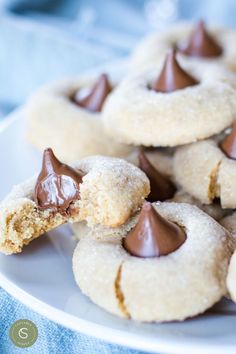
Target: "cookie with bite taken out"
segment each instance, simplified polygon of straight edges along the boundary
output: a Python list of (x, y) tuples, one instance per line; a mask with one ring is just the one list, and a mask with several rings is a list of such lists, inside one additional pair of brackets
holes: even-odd
[(78, 161), (72, 167), (60, 162), (56, 157), (51, 149), (45, 149), (43, 158), (42, 169), (39, 175), (13, 187), (14, 188), (0, 204), (0, 251), (7, 254), (17, 253), (21, 252), (23, 247), (33, 240), (48, 231), (67, 222), (86, 221), (89, 226), (99, 224), (109, 227), (116, 227), (126, 222), (128, 218), (140, 208), (150, 191), (149, 180), (141, 170), (124, 160), (109, 157), (95, 156)]

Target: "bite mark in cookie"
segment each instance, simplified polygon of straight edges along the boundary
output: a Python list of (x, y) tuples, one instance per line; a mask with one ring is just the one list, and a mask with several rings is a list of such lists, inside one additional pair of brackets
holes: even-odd
[(24, 245), (48, 231), (67, 222), (71, 223), (85, 221), (90, 225), (98, 224), (109, 227), (116, 227), (121, 225), (140, 208), (150, 191), (149, 180), (141, 170), (125, 161), (120, 159), (98, 156), (91, 157), (77, 162), (73, 168), (63, 164), (56, 159), (51, 150), (46, 150), (43, 164), (46, 169), (42, 171), (38, 179), (34, 177), (29, 180), (15, 186), (7, 197), (0, 203), (0, 251), (7, 254), (21, 252)]
[(71, 203), (79, 199), (80, 195), (80, 185), (82, 182), (82, 178), (84, 174), (81, 170), (76, 170), (69, 166), (60, 162), (53, 153), (52, 149), (49, 148), (44, 151), (43, 158), (42, 169), (38, 177), (35, 188), (34, 193), (34, 199), (37, 205), (40, 210), (44, 210), (49, 208), (54, 210), (62, 214), (69, 214), (69, 210)]

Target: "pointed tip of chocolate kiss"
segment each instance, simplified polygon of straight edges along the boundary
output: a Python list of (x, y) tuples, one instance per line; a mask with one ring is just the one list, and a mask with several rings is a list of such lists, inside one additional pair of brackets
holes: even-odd
[(159, 76), (152, 86), (152, 89), (159, 92), (167, 93), (186, 88), (186, 87), (193, 86), (197, 85), (199, 82), (193, 77), (181, 68), (176, 58), (176, 51), (173, 47), (167, 54), (163, 67)]
[(220, 146), (221, 150), (226, 154), (226, 156), (232, 159), (236, 160), (236, 122), (235, 122), (230, 133), (224, 139), (221, 143)]
[(181, 46), (180, 44), (179, 49), (179, 51), (184, 54), (188, 56), (203, 57), (217, 57), (221, 55), (223, 51), (221, 47), (215, 40), (208, 32), (205, 25), (205, 22), (201, 20), (196, 25), (189, 39), (185, 44)]
[(42, 171), (43, 171), (48, 174), (49, 173), (50, 173), (54, 170), (58, 168), (62, 163), (58, 160), (53, 151), (51, 148), (46, 148), (43, 153), (42, 166)]
[(169, 221), (160, 215), (149, 202), (145, 202), (142, 208), (137, 224), (128, 234), (123, 240), (123, 246), (127, 252), (134, 256), (138, 257), (147, 258), (165, 256), (177, 250), (186, 240), (186, 235), (183, 229), (175, 223)]
[(50, 147), (44, 150), (43, 157), (42, 168), (37, 180), (34, 192), (34, 199), (39, 208), (43, 210), (50, 208), (62, 213), (66, 212), (71, 203), (79, 198), (79, 187), (82, 180), (83, 175), (82, 171), (78, 171), (67, 165), (59, 161)]
[(101, 112), (102, 108), (103, 105), (106, 99), (106, 98), (112, 90), (112, 86), (110, 83), (107, 75), (103, 73), (99, 77), (94, 85), (91, 89), (89, 93), (83, 98), (79, 99), (79, 91), (74, 95), (73, 100), (73, 101), (81, 107), (82, 107), (92, 112)]
[(139, 158), (139, 163), (138, 167), (146, 174), (149, 179), (150, 183), (151, 191), (147, 199), (150, 202), (160, 201), (164, 201), (173, 197), (173, 196), (176, 191), (176, 189), (173, 183), (166, 177), (157, 170), (150, 162), (143, 151), (140, 151), (138, 158)]

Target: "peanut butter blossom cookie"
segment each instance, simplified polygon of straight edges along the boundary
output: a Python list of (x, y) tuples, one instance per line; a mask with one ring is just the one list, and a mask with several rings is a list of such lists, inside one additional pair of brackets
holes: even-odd
[(68, 79), (63, 81), (60, 81), (42, 88), (31, 97), (25, 107), (25, 113), (27, 121), (27, 137), (30, 142), (41, 151), (48, 146), (52, 147), (60, 158), (68, 162), (74, 161), (80, 158), (92, 155), (98, 154), (110, 156), (125, 156), (131, 152), (132, 148), (117, 142), (107, 136), (104, 131), (101, 122), (101, 110), (106, 99), (113, 88), (106, 74), (102, 74), (97, 80)]
[[(233, 301), (236, 302), (236, 252), (235, 250), (234, 253), (230, 261), (227, 278), (227, 288), (230, 296)], [(231, 233), (233, 246), (234, 251), (236, 248), (236, 212), (234, 212), (224, 218), (219, 222)]]
[[(150, 193), (145, 199), (150, 202), (161, 201), (174, 201), (183, 202), (191, 200), (191, 204), (194, 204), (194, 200), (190, 196), (185, 193), (181, 196), (177, 191), (176, 193), (177, 188), (173, 182), (165, 175), (160, 172), (149, 160), (146, 154), (142, 151), (140, 151), (138, 157), (138, 167), (145, 173), (149, 180), (150, 184)], [(90, 230), (87, 224), (81, 222), (77, 222), (70, 225), (76, 239), (83, 237), (88, 234)], [(114, 229), (109, 229), (109, 228), (105, 230), (109, 234), (114, 234)], [(209, 206), (210, 211), (212, 208), (212, 215), (216, 208)], [(219, 218), (221, 218), (225, 215), (222, 213), (220, 214)], [(197, 203), (202, 207), (201, 203)], [(104, 235), (104, 228), (103, 233)]]
[(148, 67), (157, 65), (165, 56), (168, 50), (173, 47), (178, 48), (182, 59), (186, 61), (217, 63), (222, 64), (232, 70), (236, 71), (236, 50), (235, 46), (236, 38), (236, 31), (232, 29), (208, 26), (207, 27), (203, 21), (199, 21), (197, 24), (183, 23), (176, 24), (169, 28), (150, 35), (140, 42), (130, 58), (130, 70), (139, 70)]
[(34, 177), (14, 187), (8, 196), (0, 203), (0, 251), (8, 254), (21, 252), (24, 245), (48, 231), (66, 222), (85, 221), (90, 225), (99, 224), (111, 227), (116, 227), (126, 222), (129, 217), (137, 211), (150, 191), (148, 179), (141, 170), (121, 159), (97, 156), (87, 158), (76, 163), (73, 168), (60, 162), (55, 156), (51, 149), (44, 150), (42, 169), (38, 177)]
[(177, 181), (183, 188), (186, 191), (198, 199), (203, 203), (210, 204), (215, 198), (219, 198), (223, 208), (236, 208), (236, 190), (235, 186), (236, 182), (236, 124), (234, 123), (231, 131), (219, 141), (212, 139), (181, 147), (176, 152), (174, 158), (174, 174)]
[(184, 144), (207, 138), (222, 131), (226, 127), (230, 126), (235, 118), (236, 110), (236, 80), (235, 75), (225, 69), (221, 65), (202, 63), (185, 63), (176, 59), (176, 50), (172, 50), (167, 54), (164, 64), (138, 74), (132, 75), (124, 79), (109, 96), (104, 105), (102, 117), (106, 131), (110, 136), (124, 143), (137, 145), (170, 147)]
[(98, 227), (88, 230), (86, 237), (81, 237), (75, 250), (73, 258), (73, 270), (75, 279), (81, 290), (85, 294), (94, 302), (108, 311), (119, 316), (145, 322), (182, 320), (202, 313), (218, 301), (226, 292), (226, 278), (229, 260), (232, 252), (228, 242), (229, 236), (228, 232), (215, 221), (196, 207), (188, 204), (169, 203), (165, 202), (152, 204), (147, 202), (142, 207), (141, 213), (133, 217), (119, 228), (114, 229)]

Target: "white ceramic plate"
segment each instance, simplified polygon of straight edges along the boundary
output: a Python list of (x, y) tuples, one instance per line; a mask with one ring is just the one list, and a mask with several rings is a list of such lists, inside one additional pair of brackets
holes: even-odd
[[(74, 281), (71, 266), (71, 259), (75, 243), (68, 227), (64, 226), (34, 241), (19, 255), (8, 256), (0, 255), (0, 285), (16, 298), (36, 311), (52, 320), (77, 331), (111, 342), (147, 351), (171, 353), (215, 353), (225, 354), (229, 353), (236, 354), (236, 307), (229, 301), (222, 302), (205, 314), (197, 318), (188, 320), (183, 323), (155, 324), (142, 324), (118, 318), (104, 311), (95, 305), (81, 293)], [(24, 124), (22, 112), (18, 111), (12, 115), (0, 129), (0, 199), (8, 192), (13, 184), (23, 180), (39, 170), (41, 162), (41, 156), (24, 141)]]

